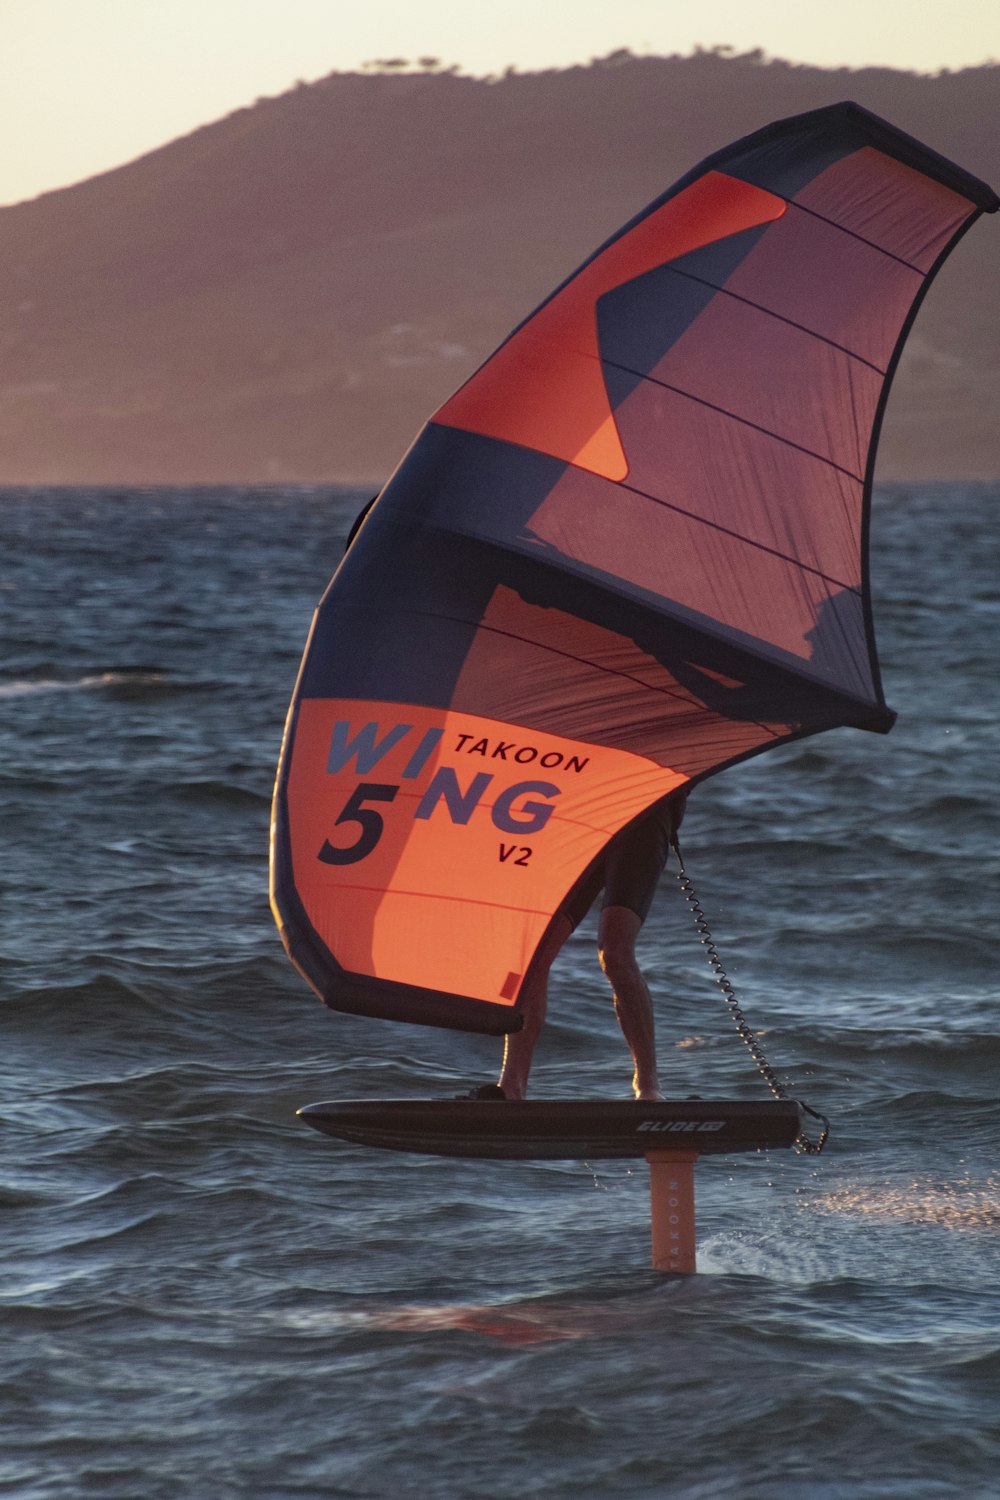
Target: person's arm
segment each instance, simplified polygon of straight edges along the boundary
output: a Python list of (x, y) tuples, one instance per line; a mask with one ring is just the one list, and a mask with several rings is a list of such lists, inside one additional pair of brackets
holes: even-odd
[(366, 504), (356, 518), (352, 525), (345, 544), (345, 553), (348, 551), (368, 514), (378, 497), (378, 495), (374, 495)]

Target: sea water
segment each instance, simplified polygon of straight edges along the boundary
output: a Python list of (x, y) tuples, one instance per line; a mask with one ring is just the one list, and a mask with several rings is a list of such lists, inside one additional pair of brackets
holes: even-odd
[[(685, 822), (685, 858), (743, 1008), (781, 1078), (833, 1121), (825, 1154), (707, 1158), (697, 1167), (699, 1276), (662, 1277), (649, 1270), (648, 1184), (643, 1163), (474, 1163), (371, 1152), (318, 1137), (294, 1117), (298, 1105), (327, 1098), (446, 1095), (496, 1076), (498, 1041), (337, 1016), (316, 1001), (285, 958), (266, 904), (269, 800), (283, 722), (311, 615), (365, 495), (345, 490), (8, 491), (0, 495), (0, 727), (3, 1268), (0, 1301), (0, 1495), (26, 1500), (298, 1500), (302, 1497), (544, 1500), (845, 1500), (1000, 1496), (1000, 1135), (997, 943), (997, 486), (885, 487), (877, 494), (872, 537), (876, 616), (887, 694), (901, 719), (888, 739), (843, 729), (771, 752), (700, 787)], [(642, 939), (668, 1094), (767, 1098), (724, 1008), (672, 875), (666, 876)], [(626, 1096), (629, 1068), (586, 924), (560, 958), (532, 1086), (535, 1097)]]

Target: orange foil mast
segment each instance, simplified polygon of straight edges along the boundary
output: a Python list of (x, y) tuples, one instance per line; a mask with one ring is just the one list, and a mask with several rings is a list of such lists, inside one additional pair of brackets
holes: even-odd
[(899, 351), (930, 280), (970, 223), (999, 204), (987, 186), (856, 105), (842, 104), (776, 123), (714, 155), (623, 228), (531, 315), (425, 425), (370, 512), (319, 606), (290, 710), (274, 799), (271, 903), (291, 958), (327, 1004), (341, 1011), (491, 1033), (517, 1029), (524, 980), (555, 911), (616, 833), (656, 801), (774, 745), (843, 724), (884, 732), (894, 720), (882, 697), (867, 588), (867, 520), (878, 432)]

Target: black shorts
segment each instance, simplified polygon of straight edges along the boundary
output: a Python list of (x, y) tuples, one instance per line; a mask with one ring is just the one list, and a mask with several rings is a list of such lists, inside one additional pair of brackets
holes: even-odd
[(676, 798), (667, 803), (661, 804), (616, 835), (571, 890), (560, 911), (575, 928), (590, 909), (602, 888), (604, 892), (602, 907), (622, 906), (631, 910), (644, 922), (648, 915), (659, 880), (667, 860), (676, 814)]

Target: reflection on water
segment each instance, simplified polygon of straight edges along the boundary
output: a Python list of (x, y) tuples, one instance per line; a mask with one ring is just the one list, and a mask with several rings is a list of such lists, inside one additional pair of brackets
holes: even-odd
[(895, 1221), (914, 1224), (936, 1224), (959, 1230), (1000, 1229), (1000, 1179), (991, 1176), (977, 1183), (967, 1176), (951, 1181), (929, 1176), (914, 1178), (901, 1187), (888, 1183), (870, 1183), (844, 1188), (810, 1199), (807, 1206), (815, 1212), (856, 1215), (876, 1220)]

